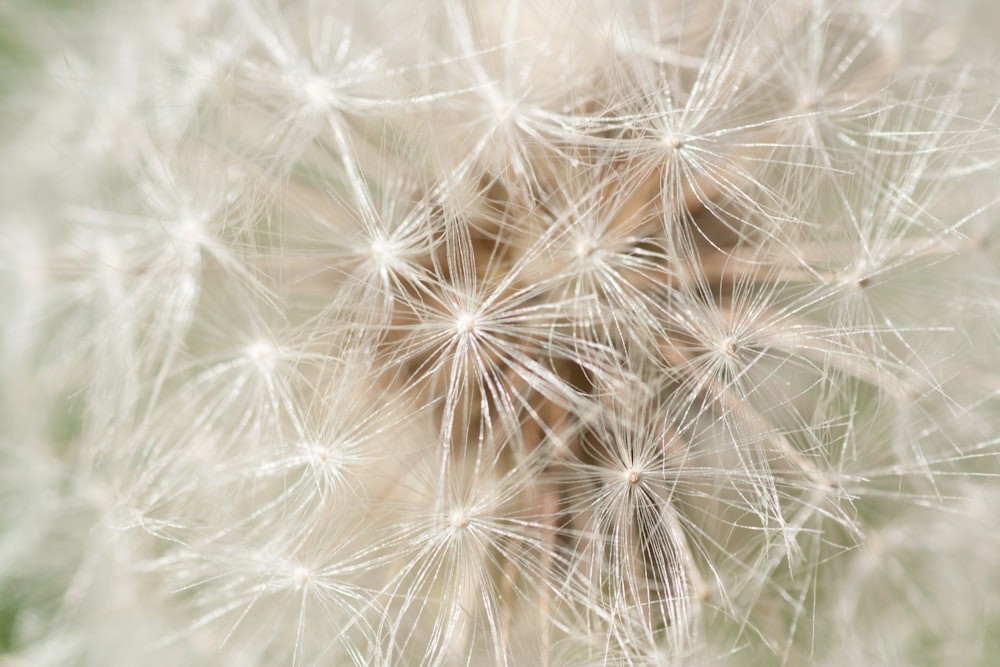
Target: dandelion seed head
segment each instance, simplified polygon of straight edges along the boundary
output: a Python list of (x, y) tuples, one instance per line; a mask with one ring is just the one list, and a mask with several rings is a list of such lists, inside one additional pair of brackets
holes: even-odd
[[(973, 563), (984, 582), (998, 578), (981, 545), (1000, 472), (1000, 371), (990, 353), (1000, 345), (999, 279), (984, 245), (997, 224), (998, 79), (961, 11), (918, 0), (690, 2), (326, 2), (319, 0), (137, 3), (126, 20), (98, 3), (23, 2), (10, 14), (40, 66), (29, 65), (1, 123), (0, 208), (0, 292), (8, 316), (0, 329), (0, 578), (0, 618), (0, 659), (35, 664), (221, 664), (591, 664), (895, 664), (940, 648), (927, 662), (975, 664), (975, 650), (959, 651), (1000, 627), (993, 591), (948, 592)], [(149, 623), (139, 660), (127, 648), (132, 623)], [(34, 659), (69, 637), (62, 654)]]

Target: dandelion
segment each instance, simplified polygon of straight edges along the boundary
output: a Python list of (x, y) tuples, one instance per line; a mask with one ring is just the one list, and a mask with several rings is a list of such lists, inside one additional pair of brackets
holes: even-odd
[(988, 8), (972, 0), (944, 11), (919, 2), (712, 0), (477, 2), (180, 1), (71, 9), (17, 2), (0, 16), (25, 30), (20, 65), (4, 56), (0, 232), (0, 536), (0, 665), (787, 665), (995, 663), (1000, 624), (988, 546), (995, 540), (1000, 406), (996, 173), (1000, 151)]

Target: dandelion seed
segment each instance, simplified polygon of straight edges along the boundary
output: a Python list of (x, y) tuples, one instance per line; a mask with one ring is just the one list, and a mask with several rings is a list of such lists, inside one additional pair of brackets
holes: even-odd
[(461, 335), (473, 335), (477, 330), (477, 319), (475, 315), (470, 313), (464, 313), (458, 317), (455, 327), (456, 331)]
[(292, 573), (292, 577), (294, 585), (298, 590), (309, 585), (312, 575), (308, 568), (301, 566), (297, 566)]
[(453, 512), (450, 518), (450, 524), (454, 531), (461, 531), (469, 526), (469, 518), (464, 511), (458, 510)]
[(664, 135), (662, 142), (665, 148), (666, 148), (670, 151), (676, 151), (684, 147), (685, 141), (680, 135), (672, 133), (668, 133)]
[(279, 351), (273, 344), (267, 341), (256, 341), (244, 347), (244, 353), (249, 360), (259, 369), (263, 372), (267, 372), (272, 371), (279, 357)]

